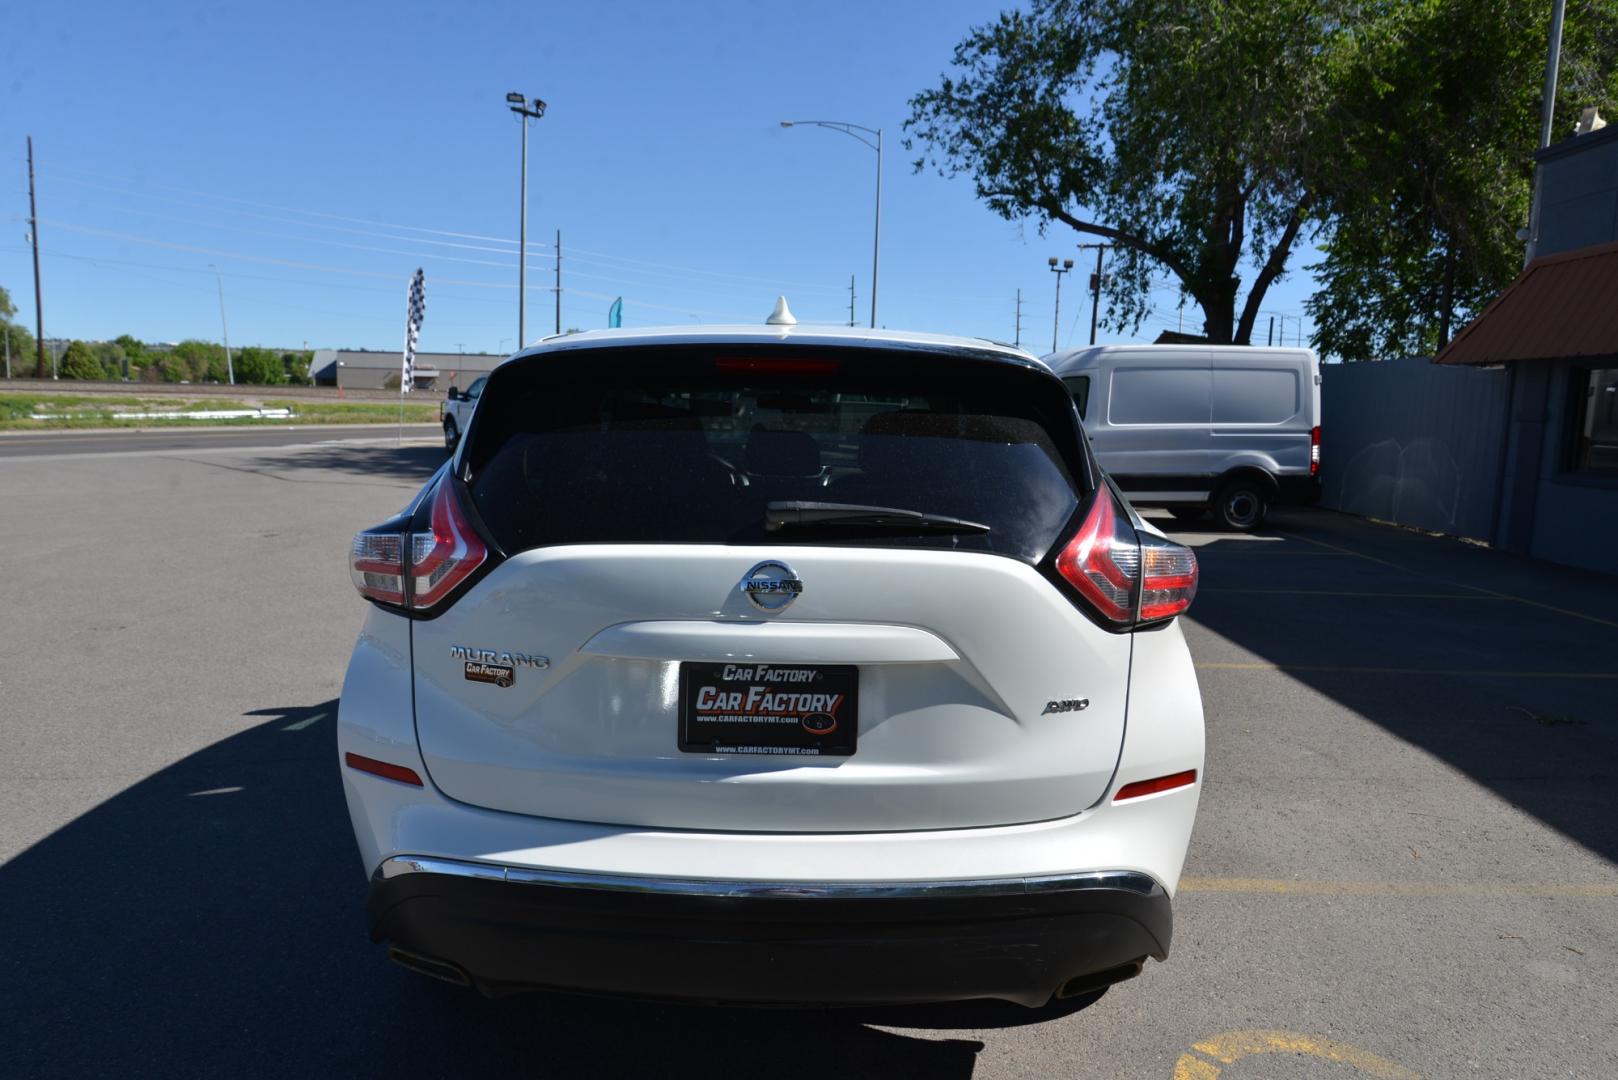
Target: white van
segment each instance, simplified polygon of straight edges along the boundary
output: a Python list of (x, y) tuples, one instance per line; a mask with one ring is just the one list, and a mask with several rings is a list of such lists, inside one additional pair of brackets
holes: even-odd
[(1279, 501), (1312, 502), (1319, 498), (1320, 424), (1319, 359), (1311, 349), (1191, 345), (1108, 345), (1051, 354), (1043, 359), (1069, 386), (1100, 464), (1135, 505), (1165, 506), (1182, 519), (1193, 519), (1209, 509), (1227, 528), (1256, 529), (1272, 503)]

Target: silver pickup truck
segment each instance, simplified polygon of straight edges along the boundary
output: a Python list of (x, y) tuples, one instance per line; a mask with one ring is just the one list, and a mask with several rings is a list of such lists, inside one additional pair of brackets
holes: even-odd
[(453, 386), (448, 389), (445, 400), (440, 403), (440, 417), (446, 448), (453, 453), (483, 390), (487, 376), (477, 378), (463, 393)]

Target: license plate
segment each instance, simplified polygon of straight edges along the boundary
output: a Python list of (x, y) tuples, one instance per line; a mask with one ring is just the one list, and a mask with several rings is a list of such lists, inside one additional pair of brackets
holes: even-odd
[(746, 663), (683, 663), (680, 667), (680, 711), (679, 750), (688, 752), (774, 755), (847, 756), (856, 752), (858, 667), (851, 665), (793, 665)]

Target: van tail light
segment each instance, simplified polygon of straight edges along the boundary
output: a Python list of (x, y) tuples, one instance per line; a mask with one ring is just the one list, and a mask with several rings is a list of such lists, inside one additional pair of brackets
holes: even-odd
[(1110, 629), (1127, 630), (1169, 619), (1186, 611), (1195, 595), (1199, 574), (1195, 554), (1188, 548), (1150, 534), (1139, 534), (1120, 511), (1109, 489), (1099, 488), (1084, 519), (1055, 560), (1055, 569)]
[(1314, 477), (1319, 475), (1321, 442), (1321, 429), (1318, 425), (1311, 428), (1310, 439), (1310, 475)]
[(436, 606), (489, 559), (489, 549), (468, 520), (452, 482), (446, 477), (436, 485), (430, 497), (426, 530), (410, 531), (407, 522), (396, 521), (354, 537), (350, 562), (351, 579), (362, 596), (386, 605), (421, 613)]

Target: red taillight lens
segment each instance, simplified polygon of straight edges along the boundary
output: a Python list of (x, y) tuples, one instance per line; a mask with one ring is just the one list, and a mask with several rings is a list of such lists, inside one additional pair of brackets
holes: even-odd
[(479, 567), (488, 557), (488, 548), (466, 519), (450, 480), (446, 477), (437, 486), (432, 497), (430, 513), (430, 532), (411, 534), (411, 581), (410, 607), (419, 611), (434, 606)]
[(1133, 622), (1134, 592), (1140, 565), (1139, 544), (1129, 523), (1118, 515), (1110, 491), (1103, 487), (1096, 494), (1090, 510), (1074, 535), (1055, 560), (1056, 569), (1093, 607), (1104, 619), (1121, 626)]
[(1116, 504), (1108, 488), (1099, 490), (1081, 525), (1056, 558), (1055, 569), (1106, 622), (1120, 629), (1165, 620), (1186, 611), (1195, 594), (1199, 573), (1194, 553), (1190, 549), (1149, 534), (1138, 534)]
[(1310, 476), (1318, 476), (1320, 465), (1321, 433), (1321, 426), (1314, 426), (1311, 430), (1310, 465)]
[(1133, 782), (1122, 786), (1114, 796), (1114, 802), (1118, 802), (1188, 786), (1195, 783), (1197, 776), (1196, 769), (1181, 772), (1148, 780)]
[(351, 578), (361, 595), (380, 603), (422, 611), (437, 605), (490, 557), (488, 547), (468, 521), (451, 482), (446, 477), (434, 488), (429, 505), (429, 531), (411, 533), (381, 529), (358, 534), (352, 543), (350, 564)]

